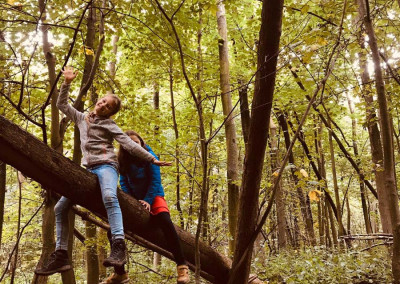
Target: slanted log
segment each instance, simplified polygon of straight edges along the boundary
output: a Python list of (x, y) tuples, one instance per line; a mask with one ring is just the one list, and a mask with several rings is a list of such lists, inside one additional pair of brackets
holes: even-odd
[[(35, 137), (0, 115), (0, 160), (12, 166), (42, 185), (44, 189), (53, 191), (68, 198), (77, 204), (86, 208), (101, 218), (106, 219), (106, 212), (101, 197), (99, 185), (96, 176), (49, 147)], [(122, 212), (125, 230), (130, 231), (148, 241), (164, 249), (170, 251), (160, 230), (155, 230), (149, 226), (150, 215), (137, 200), (119, 190), (118, 197)], [(222, 255), (204, 243), (200, 241), (201, 268), (204, 277), (214, 283), (227, 283), (231, 260)], [(182, 245), (183, 252), (188, 262), (195, 264), (195, 236), (175, 226)]]

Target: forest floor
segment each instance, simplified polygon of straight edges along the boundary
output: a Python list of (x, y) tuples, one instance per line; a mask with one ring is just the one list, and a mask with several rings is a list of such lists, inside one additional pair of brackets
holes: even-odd
[(392, 283), (391, 268), (391, 262), (387, 247), (382, 246), (366, 251), (360, 251), (367, 246), (357, 247), (355, 243), (352, 248), (340, 251), (338, 250), (330, 250), (324, 247), (318, 247), (295, 250), (291, 249), (269, 257), (263, 261), (253, 261), (260, 264), (255, 268), (259, 271), (258, 276), (267, 283), (332, 283), (355, 283), (359, 284), (370, 283)]

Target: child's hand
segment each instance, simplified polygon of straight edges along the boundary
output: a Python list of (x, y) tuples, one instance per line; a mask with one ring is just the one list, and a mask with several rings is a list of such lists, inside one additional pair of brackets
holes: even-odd
[(65, 83), (69, 84), (74, 80), (78, 73), (78, 71), (74, 71), (73, 67), (66, 66), (63, 71), (62, 69), (61, 72), (63, 73), (65, 81)]
[(149, 203), (143, 200), (139, 200), (140, 203), (144, 206), (146, 210), (150, 212), (151, 207)]
[(160, 166), (171, 166), (172, 164), (172, 162), (160, 161), (155, 158), (154, 158), (152, 162), (154, 164)]

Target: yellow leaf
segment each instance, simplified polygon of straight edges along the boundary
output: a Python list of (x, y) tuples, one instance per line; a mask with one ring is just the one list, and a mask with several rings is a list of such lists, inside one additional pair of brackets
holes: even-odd
[(308, 12), (310, 8), (310, 6), (308, 5), (304, 5), (301, 10), (301, 13), (304, 14)]
[(14, 5), (15, 1), (16, 0), (9, 0), (6, 2), (10, 5)]
[(86, 55), (93, 56), (94, 54), (93, 50), (88, 48), (86, 48), (85, 51)]
[(313, 56), (313, 51), (309, 52), (307, 52), (303, 55), (302, 59), (305, 64), (306, 62), (306, 64), (311, 62), (312, 54)]
[(322, 192), (318, 190), (313, 190), (309, 192), (309, 196), (310, 200), (315, 201), (319, 201), (320, 199), (320, 195), (321, 197)]
[(302, 174), (304, 178), (308, 178), (308, 174), (304, 169), (300, 169), (300, 173)]

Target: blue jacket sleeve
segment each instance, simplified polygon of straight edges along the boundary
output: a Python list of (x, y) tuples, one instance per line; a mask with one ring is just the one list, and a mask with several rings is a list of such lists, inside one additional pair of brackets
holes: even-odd
[(128, 194), (130, 194), (129, 189), (129, 183), (128, 179), (124, 175), (120, 175), (120, 186), (123, 192), (124, 192)]
[[(145, 201), (151, 205), (152, 205), (155, 197), (158, 196), (164, 196), (164, 191), (161, 182), (161, 178), (160, 167), (156, 165), (152, 164), (150, 166), (151, 181), (149, 187), (149, 188), (145, 197), (144, 200)], [(149, 146), (146, 147), (149, 149), (149, 153), (151, 153), (158, 161), (159, 159), (158, 158)]]

